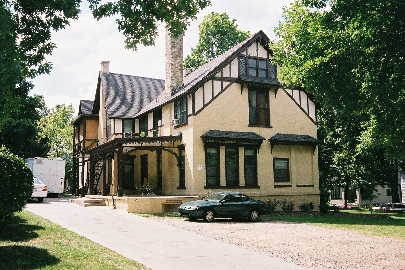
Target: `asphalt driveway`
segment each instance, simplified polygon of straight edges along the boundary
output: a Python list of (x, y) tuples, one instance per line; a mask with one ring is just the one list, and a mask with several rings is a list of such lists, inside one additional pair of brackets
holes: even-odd
[(192, 232), (153, 220), (105, 207), (81, 207), (63, 200), (53, 200), (46, 203), (31, 203), (27, 205), (26, 210), (43, 217), (123, 255), (150, 267), (154, 270), (164, 269), (189, 270), (207, 269), (211, 270), (220, 269), (270, 269), (274, 270), (283, 269), (287, 270), (304, 269), (294, 264), (284, 262), (280, 259), (271, 257), (266, 253), (243, 248), (204, 236), (196, 232)]

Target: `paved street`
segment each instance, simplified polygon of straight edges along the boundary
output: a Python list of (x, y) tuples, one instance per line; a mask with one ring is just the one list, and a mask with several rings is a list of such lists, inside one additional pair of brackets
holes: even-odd
[(46, 203), (31, 203), (27, 205), (26, 210), (43, 217), (92, 240), (131, 259), (133, 259), (150, 267), (154, 270), (173, 269), (180, 270), (185, 269), (189, 270), (208, 269), (212, 270), (219, 269), (270, 269), (274, 270), (283, 269), (304, 269), (295, 265), (283, 262), (279, 259), (273, 258), (265, 254), (242, 248), (216, 240), (204, 237), (196, 233), (160, 223), (153, 220), (105, 207), (82, 207), (69, 203), (64, 200), (53, 200)]

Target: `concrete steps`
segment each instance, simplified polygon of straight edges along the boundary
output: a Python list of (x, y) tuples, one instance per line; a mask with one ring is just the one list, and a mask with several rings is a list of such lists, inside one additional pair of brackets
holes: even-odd
[(104, 199), (90, 198), (80, 198), (76, 199), (72, 199), (69, 201), (83, 207), (94, 206), (106, 206)]

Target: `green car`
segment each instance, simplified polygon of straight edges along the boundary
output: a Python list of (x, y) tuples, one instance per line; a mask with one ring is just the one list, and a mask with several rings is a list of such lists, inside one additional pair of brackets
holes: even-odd
[(179, 206), (178, 210), (181, 215), (187, 217), (191, 220), (193, 220), (201, 218), (208, 222), (212, 222), (216, 218), (248, 218), (249, 220), (254, 222), (259, 220), (260, 216), (265, 210), (265, 202), (260, 201), (249, 198), (248, 196), (238, 192), (220, 192), (211, 194), (204, 199), (185, 203)]

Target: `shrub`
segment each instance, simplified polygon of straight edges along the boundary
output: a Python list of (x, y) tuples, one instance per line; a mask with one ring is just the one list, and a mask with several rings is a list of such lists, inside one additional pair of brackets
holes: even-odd
[(275, 210), (280, 203), (278, 200), (270, 200), (268, 201), (267, 202), (267, 211), (270, 213), (274, 213), (275, 211)]
[(294, 203), (291, 201), (287, 201), (285, 200), (280, 203), (280, 205), (282, 210), (287, 213), (291, 213), (293, 211), (294, 207)]
[(312, 212), (314, 208), (314, 206), (312, 202), (305, 202), (301, 204), (300, 203), (299, 207), (302, 212)]
[(30, 198), (33, 190), (33, 176), (31, 171), (21, 158), (13, 154), (5, 147), (0, 147), (0, 222), (2, 222), (14, 212), (21, 211), (23, 207)]

